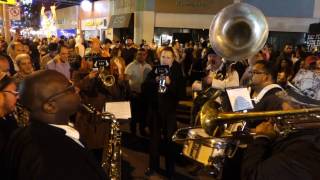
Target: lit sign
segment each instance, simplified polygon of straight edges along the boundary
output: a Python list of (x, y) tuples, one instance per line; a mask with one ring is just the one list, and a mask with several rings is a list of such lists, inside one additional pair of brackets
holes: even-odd
[(58, 29), (57, 32), (57, 36), (59, 37), (63, 35), (63, 36), (67, 37), (67, 38), (71, 36), (75, 37), (77, 33), (76, 29), (67, 29), (61, 30), (63, 29)]
[(107, 22), (106, 23), (106, 18), (97, 18), (93, 19), (90, 19), (82, 20), (81, 25), (82, 23), (82, 27), (95, 28), (101, 27), (105, 27)]
[(12, 5), (16, 5), (16, 0), (0, 0), (0, 4), (7, 4)]

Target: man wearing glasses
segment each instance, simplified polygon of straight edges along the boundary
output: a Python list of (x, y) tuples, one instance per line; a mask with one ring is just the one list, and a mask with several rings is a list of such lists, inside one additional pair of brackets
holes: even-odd
[[(280, 85), (274, 83), (276, 79), (276, 74), (274, 66), (270, 62), (263, 60), (257, 60), (253, 65), (250, 71), (248, 71), (250, 75), (251, 79), (249, 84), (251, 89), (250, 93), (253, 103), (254, 109), (249, 111), (264, 111), (281, 110), (285, 108), (285, 106), (289, 108), (290, 107), (279, 95), (283, 90)], [(240, 179), (240, 163), (246, 148), (240, 148), (236, 154), (232, 159), (228, 159), (225, 164), (225, 168), (223, 174), (224, 179)], [(246, 126), (247, 130), (255, 130), (264, 119), (260, 121), (247, 121)], [(273, 126), (269, 122), (268, 127)], [(263, 126), (264, 130), (267, 127)], [(260, 126), (259, 129), (263, 129)]]
[(253, 98), (254, 104), (254, 111), (263, 111), (278, 110), (282, 109), (282, 106), (283, 100), (279, 98), (276, 94), (279, 92), (283, 91), (283, 90), (280, 85), (276, 84), (275, 83), (276, 78), (276, 74), (274, 66), (269, 62), (264, 60), (258, 60), (253, 66), (250, 72), (251, 76), (251, 80), (250, 84), (251, 90), (251, 97)]
[(62, 74), (53, 70), (45, 70), (36, 72), (27, 77), (21, 82), (20, 87), (21, 98), (20, 99), (21, 104), (29, 110), (30, 114), (30, 125), (16, 131), (8, 143), (5, 151), (6, 155), (4, 161), (4, 170), (5, 174), (3, 179), (19, 179), (23, 180), (42, 179), (89, 179), (98, 180), (106, 179), (106, 176), (99, 164), (92, 158), (80, 140), (80, 136), (78, 131), (69, 125), (69, 117), (77, 111), (80, 106), (80, 97), (74, 85)]
[(13, 115), (11, 114), (15, 109), (17, 100), (19, 96), (18, 97), (18, 93), (16, 90), (16, 86), (12, 78), (11, 78), (3, 72), (0, 72), (0, 93), (2, 97), (3, 101), (2, 100), (0, 109), (1, 107), (0, 127), (0, 153), (1, 155), (1, 151), (5, 145), (9, 138), (12, 132), (17, 128), (17, 124), (15, 119)]
[[(287, 135), (280, 135), (278, 130), (281, 124), (268, 121), (264, 121), (255, 127), (255, 135), (252, 142), (249, 143), (242, 158), (241, 179), (246, 180), (261, 180), (284, 179), (293, 179), (297, 180), (314, 179), (320, 179), (319, 165), (320, 163), (320, 135), (319, 126), (314, 123), (309, 124), (308, 128), (304, 128), (304, 124), (299, 124), (300, 128), (295, 131), (287, 132)], [(276, 94), (282, 90), (272, 83), (275, 81), (272, 75), (273, 69), (271, 65), (267, 62), (262, 62), (258, 61), (252, 68), (252, 82), (253, 96), (255, 103), (255, 111), (275, 110), (288, 109), (292, 107), (287, 102), (280, 99)], [(293, 120), (299, 120), (300, 116), (292, 117)], [(283, 118), (290, 120), (288, 116)], [(311, 120), (309, 118), (304, 120)]]

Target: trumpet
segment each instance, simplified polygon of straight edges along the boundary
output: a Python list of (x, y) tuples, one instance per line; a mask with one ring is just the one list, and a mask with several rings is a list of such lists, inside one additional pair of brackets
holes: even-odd
[(157, 66), (155, 70), (155, 74), (159, 76), (159, 81), (158, 92), (161, 93), (165, 93), (167, 89), (166, 82), (166, 76), (168, 76), (169, 72), (169, 66), (167, 65), (159, 65), (161, 66)]
[(99, 68), (99, 72), (98, 77), (101, 81), (105, 87), (110, 87), (114, 85), (115, 83), (115, 77), (107, 72), (104, 68), (101, 68), (101, 71)]
[(159, 85), (158, 92), (161, 93), (165, 93), (167, 89), (166, 84), (166, 76), (162, 74), (159, 76)]

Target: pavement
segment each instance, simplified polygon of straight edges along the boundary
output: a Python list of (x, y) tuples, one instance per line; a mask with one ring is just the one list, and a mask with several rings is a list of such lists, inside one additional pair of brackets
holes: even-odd
[[(164, 158), (162, 155), (159, 162), (161, 163), (160, 168), (161, 168), (160, 173), (149, 177), (145, 176), (145, 171), (148, 167), (148, 158), (149, 137), (143, 137), (138, 134), (134, 135), (129, 132), (129, 124), (128, 122), (121, 125), (122, 137), (122, 179), (127, 180), (158, 180), (167, 179), (164, 175)], [(198, 180), (215, 179), (209, 176), (208, 172), (202, 170), (198, 171), (194, 171), (194, 169), (198, 166), (193, 162), (182, 155), (178, 155), (177, 161), (176, 166), (176, 171), (175, 175), (173, 179), (182, 180)], [(177, 147), (180, 148), (177, 153), (178, 154), (182, 151), (182, 145), (177, 145)], [(193, 174), (191, 172), (193, 171)]]

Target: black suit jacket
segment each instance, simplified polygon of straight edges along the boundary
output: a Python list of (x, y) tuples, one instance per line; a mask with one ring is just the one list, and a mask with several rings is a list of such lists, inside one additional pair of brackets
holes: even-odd
[(107, 179), (105, 174), (100, 166), (88, 152), (87, 150), (65, 135), (65, 131), (61, 129), (42, 123), (33, 121), (29, 126), (18, 130), (14, 133), (9, 142), (6, 149), (4, 169), (4, 179), (31, 180), (40, 180), (44, 179), (49, 180), (90, 180), (98, 180)]

